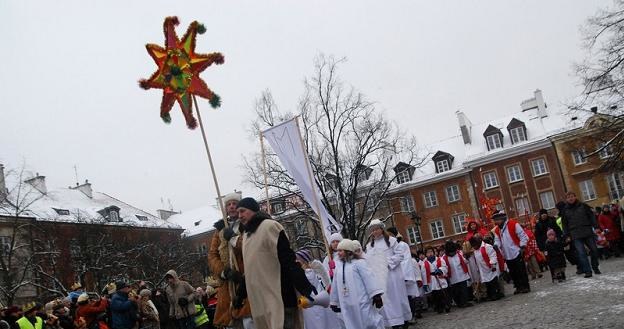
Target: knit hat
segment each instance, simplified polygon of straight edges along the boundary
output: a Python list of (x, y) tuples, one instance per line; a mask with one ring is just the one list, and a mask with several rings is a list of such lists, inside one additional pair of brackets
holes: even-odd
[(144, 297), (150, 297), (152, 293), (151, 294), (151, 290), (147, 289), (142, 289), (139, 294), (139, 296)]
[(352, 240), (347, 239), (343, 239), (338, 245), (337, 249), (339, 250), (343, 250), (348, 251), (355, 252), (356, 248), (356, 246), (353, 242)]
[(87, 293), (83, 293), (81, 294), (80, 294), (77, 300), (77, 303), (81, 303), (86, 302), (89, 300), (89, 297)]
[(116, 289), (117, 291), (125, 288), (128, 287), (127, 283), (124, 281), (119, 281), (115, 282)]
[(547, 233), (546, 233), (548, 237), (552, 236), (556, 236), (556, 234), (554, 230), (552, 229), (548, 229)]
[(540, 209), (539, 211), (539, 215), (546, 214), (548, 214), (548, 211), (545, 209)]
[(336, 241), (342, 241), (343, 239), (342, 235), (339, 233), (334, 233), (330, 235), (329, 243)]
[(258, 202), (254, 199), (250, 197), (247, 197), (240, 200), (237, 205), (237, 208), (244, 208), (250, 210), (254, 212), (258, 212), (260, 209)]
[(492, 220), (497, 220), (506, 219), (507, 217), (506, 213), (504, 211), (500, 210), (498, 211), (496, 211), (492, 216)]
[(361, 244), (359, 240), (352, 240), (352, 242), (355, 248), (355, 251), (360, 250), (362, 250), (363, 249)]
[(25, 304), (21, 307), (21, 309), (23, 313), (27, 313), (32, 311), (36, 309), (37, 307), (37, 303), (33, 301), (32, 301)]
[(308, 263), (312, 261), (313, 259), (313, 258), (310, 251), (306, 249), (304, 249), (297, 251), (295, 254), (297, 259), (298, 259), (304, 262), (304, 263)]
[(385, 225), (381, 220), (377, 219), (373, 219), (369, 224), (368, 226), (368, 230), (372, 230), (376, 228), (380, 228), (383, 230), (385, 227)]

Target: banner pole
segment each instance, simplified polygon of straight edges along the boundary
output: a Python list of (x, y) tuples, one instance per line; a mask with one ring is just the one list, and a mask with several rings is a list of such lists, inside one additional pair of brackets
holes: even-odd
[(303, 138), (301, 134), (301, 131), (299, 123), (299, 116), (295, 116), (295, 120), (301, 145), (304, 155), (308, 160), (306, 163), (306, 167), (309, 177), (311, 185), (312, 183), (313, 194), (315, 201), (316, 210), (319, 217), (319, 221), (322, 231), (323, 240), (327, 253), (328, 260), (332, 261), (332, 255), (327, 239), (325, 232), (324, 224), (321, 215), (321, 210), (320, 201), (318, 196), (316, 192), (316, 182), (313, 176), (312, 170), (310, 162), (310, 158), (307, 152)]
[(268, 180), (268, 176), (266, 162), (266, 156), (264, 144), (264, 140), (262, 131), (259, 132), (260, 137), (261, 153), (263, 167), (264, 181), (265, 192), (266, 196), (267, 208), (267, 213), (268, 213), (270, 217), (272, 213), (270, 199), (269, 200)]
[(192, 95), (193, 99), (202, 135), (205, 148), (209, 163), (210, 168), (218, 197), (217, 197), (219, 208), (222, 214), (225, 226), (225, 228), (229, 226), (225, 209), (222, 203), (222, 196), (219, 187), (214, 167), (211, 155), (208, 144), (206, 135), (200, 113), (197, 100), (195, 95)]

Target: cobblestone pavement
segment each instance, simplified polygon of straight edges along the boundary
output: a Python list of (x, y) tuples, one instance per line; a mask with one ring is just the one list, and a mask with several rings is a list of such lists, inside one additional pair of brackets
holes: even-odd
[(546, 328), (550, 329), (567, 328), (624, 328), (624, 258), (601, 261), (600, 268), (603, 274), (588, 279), (575, 275), (576, 267), (568, 265), (566, 269), (567, 282), (552, 284), (548, 270), (543, 278), (531, 281), (531, 293), (512, 296), (513, 288), (510, 284), (505, 286), (507, 297), (496, 302), (486, 302), (464, 309), (455, 308), (448, 314), (436, 314), (432, 312), (426, 312), (413, 328), (432, 328), (437, 329), (454, 328), (498, 328), (521, 329)]

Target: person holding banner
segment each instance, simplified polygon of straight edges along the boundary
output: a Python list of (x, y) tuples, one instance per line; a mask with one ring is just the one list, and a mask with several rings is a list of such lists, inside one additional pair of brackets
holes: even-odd
[(237, 207), (240, 222), (244, 225), (245, 231), (243, 235), (243, 259), (245, 271), (245, 277), (234, 298), (233, 307), (242, 307), (242, 301), (248, 296), (254, 325), (258, 329), (303, 329), (303, 320), (301, 312), (297, 307), (297, 292), (306, 297), (311, 301), (314, 301), (313, 295), (317, 294), (316, 288), (310, 284), (303, 269), (296, 262), (296, 256), (291, 247), (282, 225), (260, 210), (260, 206), (255, 199), (247, 197), (239, 201)]
[(366, 260), (384, 289), (385, 293), (382, 297), (384, 306), (382, 310), (385, 326), (395, 328), (408, 327), (408, 323), (412, 318), (412, 314), (410, 308), (405, 284), (405, 280), (401, 265), (404, 255), (400, 248), (396, 238), (389, 236), (384, 229), (384, 225), (380, 220), (376, 219), (371, 221), (368, 227), (368, 232), (370, 232), (370, 241), (367, 245), (366, 250)]

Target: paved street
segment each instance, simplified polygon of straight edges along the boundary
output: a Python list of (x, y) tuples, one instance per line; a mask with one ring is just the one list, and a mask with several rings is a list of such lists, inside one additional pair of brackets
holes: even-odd
[(506, 285), (507, 297), (497, 302), (487, 302), (465, 309), (453, 309), (451, 313), (439, 315), (431, 312), (424, 313), (424, 318), (411, 328), (433, 328), (437, 329), (454, 328), (500, 328), (521, 329), (544, 328), (554, 329), (561, 328), (624, 328), (624, 258), (612, 259), (601, 262), (602, 275), (595, 275), (589, 280), (575, 274), (575, 267), (568, 266), (566, 273), (569, 281), (559, 284), (551, 284), (550, 273), (545, 273), (543, 278), (531, 281), (532, 293), (514, 296), (509, 294), (514, 290), (512, 286)]

